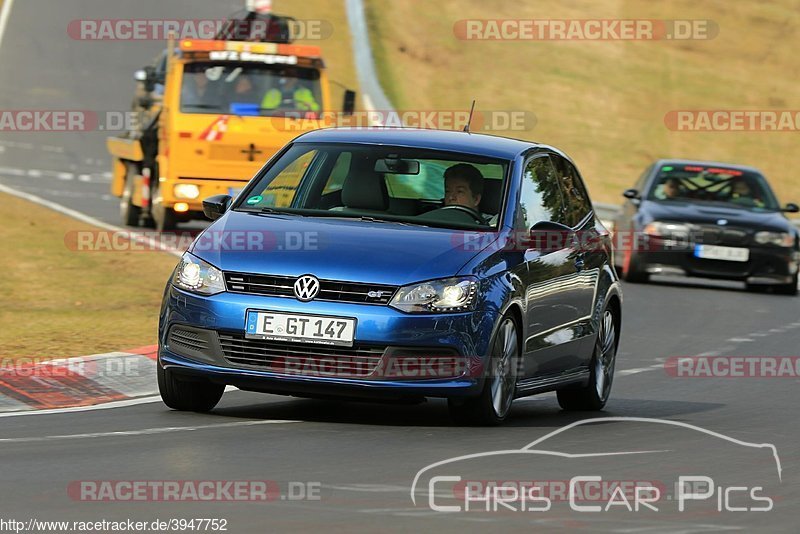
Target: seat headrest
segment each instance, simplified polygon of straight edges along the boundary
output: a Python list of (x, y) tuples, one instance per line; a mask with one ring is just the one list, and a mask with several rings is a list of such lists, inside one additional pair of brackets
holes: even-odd
[(498, 213), (500, 208), (500, 201), (502, 193), (503, 180), (491, 179), (484, 179), (484, 188), (479, 207), (481, 212), (487, 214), (494, 215)]
[(384, 176), (374, 171), (374, 161), (366, 157), (354, 154), (351, 162), (349, 171), (342, 188), (342, 202), (346, 207), (355, 209), (386, 210), (388, 206), (388, 194)]

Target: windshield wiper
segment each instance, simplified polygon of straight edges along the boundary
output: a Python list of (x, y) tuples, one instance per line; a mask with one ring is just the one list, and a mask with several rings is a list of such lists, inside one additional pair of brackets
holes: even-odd
[(409, 226), (417, 226), (428, 227), (430, 226), (421, 223), (417, 223), (405, 221), (400, 221), (388, 219), (377, 218), (370, 216), (360, 216), (360, 220), (366, 222), (388, 223), (392, 223)]

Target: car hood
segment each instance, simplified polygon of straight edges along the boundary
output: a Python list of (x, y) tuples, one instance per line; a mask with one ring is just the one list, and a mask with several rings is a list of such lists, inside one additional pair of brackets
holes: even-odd
[(224, 271), (289, 276), (312, 274), (321, 279), (392, 285), (402, 285), (425, 280), (453, 276), (471, 259), (494, 240), (494, 234), (346, 219), (317, 217), (313, 218), (267, 214), (263, 215), (233, 211), (224, 215), (201, 234), (189, 249), (193, 254)]
[(730, 207), (721, 204), (717, 205), (676, 201), (672, 202), (662, 202), (646, 201), (640, 211), (644, 218), (644, 224), (655, 220), (659, 220), (717, 225), (719, 220), (726, 220), (728, 226), (734, 226), (785, 232), (793, 232), (794, 228), (790, 221), (780, 212), (757, 211), (744, 208)]

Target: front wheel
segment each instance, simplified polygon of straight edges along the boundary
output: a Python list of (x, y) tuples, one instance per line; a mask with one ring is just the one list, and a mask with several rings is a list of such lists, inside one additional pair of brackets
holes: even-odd
[(617, 346), (617, 331), (615, 318), (612, 310), (608, 309), (603, 314), (592, 360), (590, 379), (586, 385), (578, 388), (566, 388), (557, 391), (558, 402), (562, 409), (569, 411), (598, 411), (603, 409), (609, 397), (613, 380)]
[(452, 399), (448, 401), (451, 417), (457, 424), (488, 426), (499, 425), (506, 419), (514, 399), (520, 359), (519, 354), (518, 329), (515, 321), (511, 316), (505, 315), (502, 319), (492, 346), (492, 355), (488, 365), (488, 370), (483, 389), (478, 397), (466, 399)]
[(776, 287), (775, 292), (782, 295), (794, 296), (798, 295), (798, 285), (799, 281), (798, 278), (798, 274), (795, 274), (792, 283)]
[(157, 376), (159, 391), (163, 402), (170, 408), (181, 411), (208, 412), (215, 407), (223, 395), (226, 386), (202, 381), (181, 381), (175, 374), (163, 368), (160, 361), (157, 365)]
[(133, 200), (136, 174), (135, 169), (131, 164), (127, 166), (125, 189), (120, 199), (120, 217), (123, 224), (129, 226), (138, 226), (141, 213), (141, 208), (133, 204)]

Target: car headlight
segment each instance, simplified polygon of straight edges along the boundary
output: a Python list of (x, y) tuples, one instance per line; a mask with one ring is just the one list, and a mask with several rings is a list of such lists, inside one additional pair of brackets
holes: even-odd
[(755, 234), (755, 241), (760, 244), (768, 244), (786, 247), (793, 247), (795, 243), (795, 239), (792, 234), (783, 232), (775, 232), (763, 231)]
[(176, 198), (187, 199), (197, 199), (200, 195), (199, 187), (194, 184), (178, 184), (174, 186), (174, 194)]
[(692, 231), (691, 225), (686, 224), (656, 221), (645, 226), (644, 233), (651, 236), (680, 238), (687, 239)]
[(414, 313), (430, 313), (467, 311), (473, 308), (475, 304), (478, 284), (476, 279), (469, 277), (459, 277), (430, 281), (401, 287), (393, 298), (389, 305), (402, 311)]
[(211, 295), (226, 291), (222, 272), (217, 268), (186, 252), (182, 258), (173, 275), (172, 283), (177, 288), (204, 295)]

